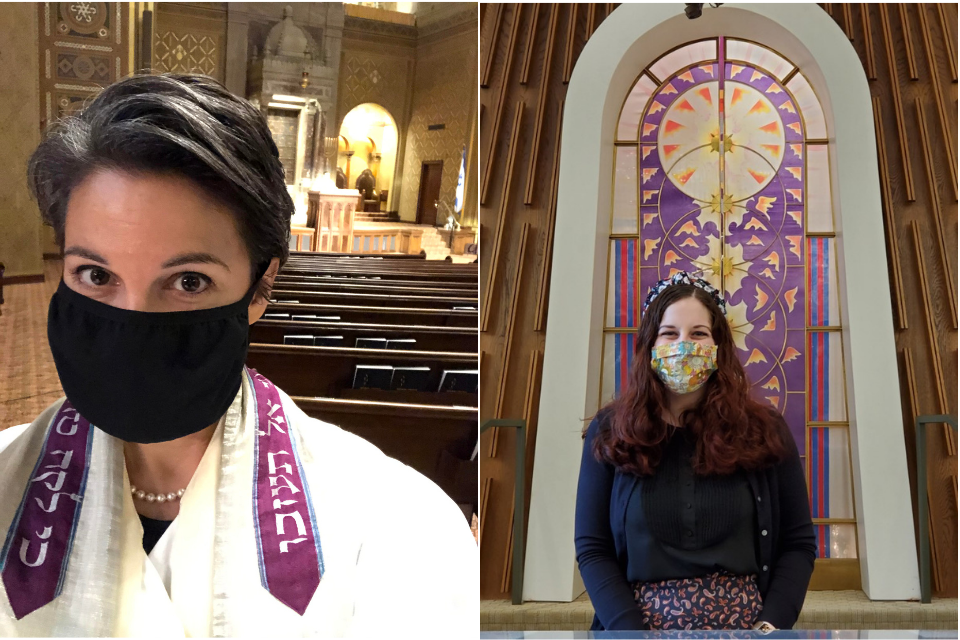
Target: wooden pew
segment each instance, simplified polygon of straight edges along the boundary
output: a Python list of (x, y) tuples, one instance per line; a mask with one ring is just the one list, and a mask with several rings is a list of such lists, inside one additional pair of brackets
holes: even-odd
[(478, 276), (477, 271), (461, 273), (434, 273), (419, 271), (386, 270), (373, 272), (353, 270), (331, 267), (305, 266), (301, 267), (292, 267), (283, 271), (284, 275), (312, 276), (318, 278), (323, 275), (328, 275), (344, 277), (351, 276), (361, 280), (377, 277), (381, 280), (409, 280), (421, 282), (425, 281), (436, 282), (447, 282), (459, 284), (466, 283), (476, 283)]
[(341, 284), (349, 286), (397, 286), (418, 288), (423, 287), (449, 287), (454, 290), (478, 291), (478, 282), (439, 283), (421, 279), (415, 280), (392, 279), (388, 280), (354, 276), (328, 275), (323, 276), (306, 273), (294, 274), (282, 272), (277, 277), (276, 282), (300, 284), (322, 284), (326, 285)]
[(439, 282), (476, 282), (478, 275), (477, 264), (454, 265), (445, 262), (435, 266), (422, 263), (406, 265), (402, 263), (372, 264), (361, 264), (354, 260), (330, 261), (316, 261), (292, 261), (284, 265), (281, 273), (285, 275), (332, 275), (364, 277), (379, 277), (383, 279), (433, 280)]
[(416, 340), (416, 349), (424, 351), (473, 352), (477, 351), (477, 332), (475, 328), (461, 327), (436, 327), (412, 325), (391, 325), (318, 321), (297, 321), (261, 319), (250, 327), (250, 339), (252, 343), (282, 344), (285, 335), (343, 336), (344, 347), (354, 347), (358, 338), (369, 337), (393, 339), (401, 339), (412, 338)]
[[(285, 390), (306, 413), (363, 437), (389, 455), (409, 465), (440, 485), (457, 504), (476, 504), (476, 481), (464, 482), (471, 464), (466, 461), (476, 446), (479, 396), (476, 392), (352, 389), (356, 365), (429, 366), (428, 389), (438, 389), (442, 370), (477, 370), (477, 310), (452, 310), (452, 306), (478, 307), (478, 266), (423, 261), (419, 256), (381, 256), (360, 258), (295, 251), (277, 279), (267, 312), (339, 317), (339, 321), (302, 321), (262, 319), (252, 326), (247, 362)], [(357, 337), (414, 338), (418, 350), (354, 349)], [(349, 346), (333, 347), (282, 345), (284, 334), (340, 335)], [(300, 303), (282, 303), (293, 298)]]
[(421, 260), (425, 261), (425, 257), (419, 254), (402, 254), (398, 253), (374, 255), (349, 253), (303, 251), (302, 251), (290, 251), (290, 259), (297, 259), (310, 258), (318, 256), (324, 256), (338, 258), (355, 258), (359, 257), (362, 260)]
[(451, 456), (460, 460), (468, 460), (477, 440), (478, 408), (454, 407), (292, 396), (295, 403), (310, 416), (340, 427), (371, 442), (387, 455), (412, 467), (441, 486), (455, 502), (474, 504), (477, 500), (476, 485), (456, 488), (441, 468), (445, 458)]
[(379, 293), (337, 292), (300, 289), (295, 290), (274, 288), (272, 292), (272, 300), (278, 303), (289, 303), (294, 300), (304, 304), (353, 305), (351, 306), (430, 308), (437, 309), (452, 309), (456, 307), (470, 307), (475, 311), (478, 307), (478, 297), (464, 297), (391, 294)]
[(477, 370), (479, 357), (476, 352), (468, 353), (325, 347), (252, 343), (248, 348), (247, 365), (261, 372), (289, 395), (316, 397), (384, 400), (392, 397), (403, 403), (415, 400), (421, 404), (478, 406), (478, 394), (465, 392), (413, 391), (369, 389), (352, 389), (357, 365), (383, 365), (413, 367), (430, 367), (426, 385), (430, 389), (439, 389), (443, 370)]
[(313, 314), (320, 316), (340, 316), (340, 322), (383, 324), (405, 324), (427, 326), (471, 327), (475, 329), (478, 325), (478, 316), (477, 311), (429, 308), (381, 307), (354, 305), (320, 304), (293, 304), (269, 303), (265, 313)]
[(456, 297), (478, 297), (478, 287), (469, 285), (445, 286), (427, 282), (417, 285), (393, 284), (397, 281), (386, 283), (373, 280), (352, 280), (345, 282), (331, 278), (312, 279), (294, 278), (279, 276), (274, 281), (274, 289), (341, 292), (374, 293), (397, 295), (422, 295)]

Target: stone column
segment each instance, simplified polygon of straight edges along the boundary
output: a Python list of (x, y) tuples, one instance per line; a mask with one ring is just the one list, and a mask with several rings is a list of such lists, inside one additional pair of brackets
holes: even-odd
[(248, 28), (249, 22), (248, 15), (242, 9), (243, 3), (229, 1), (227, 11), (227, 30), (225, 76), (225, 83), (228, 90), (241, 97), (246, 97)]

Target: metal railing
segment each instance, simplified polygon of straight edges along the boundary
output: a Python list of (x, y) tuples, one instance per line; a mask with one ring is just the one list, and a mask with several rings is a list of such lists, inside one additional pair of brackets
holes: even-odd
[(525, 475), (526, 471), (525, 458), (526, 422), (522, 420), (492, 419), (482, 423), (480, 427), (481, 434), (489, 428), (498, 427), (517, 428), (515, 482), (515, 502), (513, 532), (512, 569), (512, 603), (517, 605), (522, 603), (523, 574), (524, 526), (525, 504)]
[(926, 424), (949, 424), (956, 431), (958, 427), (957, 418), (952, 415), (927, 415), (919, 416), (916, 420), (916, 455), (917, 459), (916, 470), (916, 488), (918, 509), (919, 531), (920, 570), (921, 602), (928, 603), (932, 602), (931, 591), (931, 571), (930, 566), (931, 558), (929, 538), (929, 522), (927, 486), (926, 431)]

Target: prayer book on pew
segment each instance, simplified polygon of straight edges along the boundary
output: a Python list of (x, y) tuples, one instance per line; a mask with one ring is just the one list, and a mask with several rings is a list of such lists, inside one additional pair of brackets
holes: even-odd
[(453, 310), (465, 310), (476, 311), (476, 307), (466, 306), (455, 306), (454, 305)]
[(387, 342), (386, 338), (361, 337), (356, 339), (355, 348), (377, 349), (387, 349)]
[(283, 339), (283, 344), (288, 345), (293, 345), (314, 346), (314, 335), (285, 335)]
[(266, 319), (275, 319), (290, 320), (290, 314), (286, 313), (265, 313), (263, 317)]
[(390, 388), (393, 375), (393, 367), (388, 365), (356, 365), (355, 370), (355, 377), (353, 383), (353, 389), (364, 389), (362, 388), (389, 390)]
[(408, 350), (415, 349), (416, 345), (416, 339), (409, 338), (407, 339), (388, 339), (386, 342), (386, 348), (396, 350)]
[(301, 315), (295, 314), (291, 316), (293, 321), (340, 321), (341, 318), (338, 316), (328, 316), (306, 315)]
[(451, 391), (464, 391), (470, 393), (477, 393), (479, 377), (478, 370), (444, 370), (442, 374), (441, 380), (438, 391), (442, 392)]
[(314, 346), (337, 347), (343, 347), (343, 336), (315, 336), (313, 344)]
[(278, 300), (277, 302), (281, 304), (299, 304), (299, 300)]
[(426, 391), (430, 372), (430, 367), (422, 366), (424, 367), (395, 367), (393, 371), (393, 377), (390, 388), (393, 390), (405, 390)]

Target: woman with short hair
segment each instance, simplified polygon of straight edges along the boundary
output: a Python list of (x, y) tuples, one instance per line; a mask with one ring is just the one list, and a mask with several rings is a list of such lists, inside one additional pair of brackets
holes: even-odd
[(271, 284), (287, 258), (292, 206), (277, 149), (262, 113), (209, 78), (189, 75), (132, 76), (106, 88), (77, 115), (63, 118), (50, 129), (30, 160), (28, 178), (45, 222), (53, 227), (64, 254), (64, 277), (50, 303), (47, 336), (65, 395), (29, 425), (4, 431), (0, 443), (0, 533), (0, 636), (391, 636), (413, 633), (435, 636), (476, 632), (477, 549), (461, 512), (436, 485), (356, 436), (306, 415), (264, 376), (244, 366), (249, 328), (266, 310)]
[(803, 470), (793, 438), (779, 413), (751, 399), (749, 382), (737, 356), (721, 293), (704, 280), (683, 271), (654, 285), (645, 301), (631, 374), (618, 396), (598, 413), (586, 431), (576, 505), (575, 541), (580, 572), (596, 612), (593, 628), (612, 630), (663, 629), (758, 629), (762, 631), (791, 628), (800, 612), (814, 564), (815, 542)]

